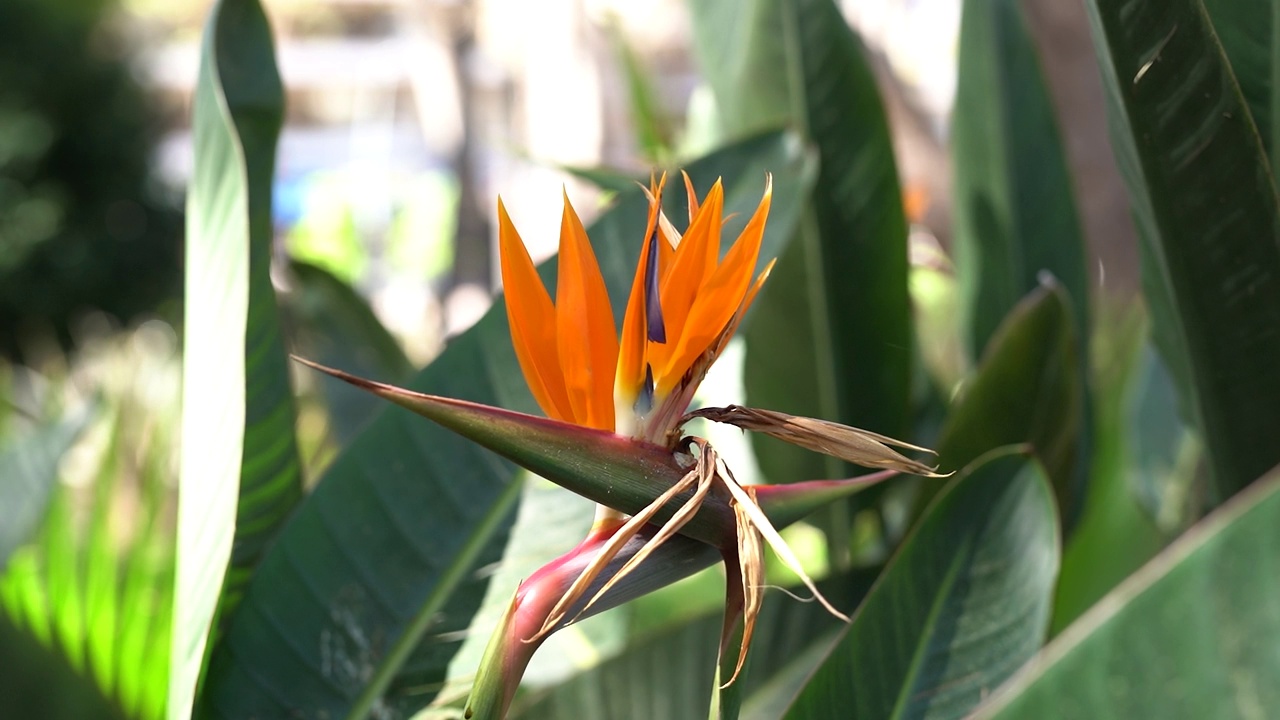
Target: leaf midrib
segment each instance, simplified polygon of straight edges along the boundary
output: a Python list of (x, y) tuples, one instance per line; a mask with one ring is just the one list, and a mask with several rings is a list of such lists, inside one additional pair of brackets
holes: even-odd
[(441, 573), (440, 579), (395, 643), (377, 664), (370, 679), (346, 716), (346, 720), (364, 720), (419, 643), (422, 637), (461, 583), (489, 542), (497, 533), (521, 494), (523, 482), (512, 479), (480, 521), (463, 546)]

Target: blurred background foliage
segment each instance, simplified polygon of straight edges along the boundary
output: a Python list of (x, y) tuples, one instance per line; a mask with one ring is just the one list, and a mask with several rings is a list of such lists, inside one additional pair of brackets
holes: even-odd
[[(1277, 346), (1265, 332), (1276, 282), (1231, 267), (1267, 267), (1275, 252), (1275, 194), (1264, 149), (1275, 147), (1270, 109), (1275, 39), (1249, 17), (1275, 12), (1267, 1), (1172, 0), (1164, 12), (1119, 19), (1113, 2), (756, 0), (374, 2), (265, 1), (283, 81), (283, 128), (272, 174), (254, 176), (247, 192), (270, 203), (268, 232), (255, 232), (249, 336), (278, 321), (285, 349), (378, 381), (471, 393), (529, 411), (499, 320), (485, 318), (496, 292), (491, 211), (500, 192), (538, 261), (554, 253), (562, 187), (590, 224), (602, 258), (629, 258), (637, 201), (632, 183), (656, 165), (727, 174), (732, 198), (746, 203), (767, 166), (780, 179), (774, 226), (794, 228), (752, 319), (698, 396), (704, 404), (742, 402), (840, 420), (939, 448), (944, 470), (970, 468), (951, 488), (905, 481), (862, 494), (784, 533), (830, 596), (871, 615), (840, 642), (820, 614), (770, 593), (742, 716), (817, 711), (812, 689), (791, 705), (824, 656), (855, 662), (877, 626), (901, 629), (899, 650), (930, 650), (990, 674), (929, 676), (960, 695), (1006, 678), (1018, 664), (970, 637), (1015, 638), (1019, 662), (1066, 629), (1106, 595), (1127, 609), (1063, 653), (1068, 659), (1001, 712), (1030, 717), (1058, 683), (1097, 689), (1095, 708), (1111, 706), (1090, 653), (1125, 652), (1133, 627), (1158, 636), (1162, 611), (1201, 632), (1178, 647), (1210, 657), (1219, 628), (1202, 608), (1162, 605), (1163, 598), (1204, 597), (1223, 606), (1276, 588), (1237, 573), (1215, 585), (1213, 559), (1256, 547), (1263, 567), (1273, 495), (1254, 489), (1238, 524), (1196, 522), (1276, 462)], [(141, 0), (6, 0), (0, 3), (0, 355), (0, 667), (0, 695), (25, 717), (166, 717), (169, 689), (182, 357), (182, 205), (201, 145), (190, 126), (206, 3)], [(280, 625), (307, 649), (299, 661), (244, 619), (219, 618), (206, 712), (265, 701), (245, 689), (369, 716), (456, 717), (484, 642), (516, 581), (581, 537), (592, 507), (458, 449), (333, 379), (278, 373), (267, 385), (297, 403), (271, 419), (291, 443), (307, 490), (286, 533), (283, 516), (257, 526), (268, 567), (306, 565), (281, 554), (340, 537), (347, 513), (363, 522), (342, 557), (359, 568), (392, 568), (407, 543), (377, 544), (395, 525), (459, 573), (440, 612), (447, 631), (409, 639), (415, 651), (399, 668), (385, 658), (435, 582), (372, 570), (313, 617), (299, 611)], [(536, 658), (516, 707), (521, 717), (562, 717), (608, 706), (611, 717), (704, 717), (722, 580), (711, 570), (557, 634)], [(1185, 95), (1178, 80), (1135, 90), (1169, 17), (1185, 31), (1160, 62), (1209, 57), (1188, 79), (1208, 83), (1230, 118), (1253, 117), (1258, 133), (1223, 129), (1159, 98)], [(845, 466), (699, 424), (745, 481), (846, 475)], [(1177, 175), (1199, 158), (1254, 171), (1241, 181), (1233, 253), (1196, 254), (1194, 241), (1229, 226), (1210, 210), (1214, 172)], [(1025, 599), (1023, 623), (981, 614), (929, 564), (962, 538), (972, 551), (955, 566), (976, 589)], [(973, 634), (900, 640), (921, 626), (884, 599), (897, 591), (935, 600)], [(448, 532), (366, 506), (394, 481)], [(435, 478), (465, 478), (474, 516), (443, 508)], [(280, 608), (297, 588), (259, 580), (255, 608)], [(1274, 623), (1243, 608), (1230, 631), (1267, 638)], [(911, 679), (889, 664), (848, 684), (879, 683), (904, 691)], [(328, 669), (293, 686), (272, 674), (288, 660)], [(279, 349), (237, 357), (251, 380), (264, 378)], [(1190, 561), (1168, 576), (1169, 555), (1126, 581), (1177, 538)], [(373, 671), (391, 673), (387, 701), (358, 695)], [(989, 455), (992, 448), (1028, 442), (1036, 462)], [(361, 594), (389, 593), (397, 607), (381, 618)], [(941, 699), (939, 716), (966, 714), (977, 702)], [(1255, 662), (1243, 649), (1205, 675)], [(339, 567), (328, 555), (307, 551), (314, 568)], [(992, 579), (973, 569), (989, 561), (1008, 571)], [(1036, 490), (1049, 482), (1058, 512)], [(1141, 128), (1173, 127), (1152, 141)], [(796, 579), (771, 565), (780, 586)], [(1253, 393), (1219, 379), (1240, 376)]]
[(53, 335), (66, 347), (72, 346), (72, 324), (87, 311), (106, 312), (122, 323), (161, 309), (173, 320), (177, 317), (181, 244), (180, 196), (161, 187), (152, 169), (152, 156), (164, 125), (160, 109), (133, 73), (127, 39), (110, 27), (114, 4), (97, 0), (13, 0), (0, 6), (0, 353), (19, 358), (24, 337), (34, 333)]

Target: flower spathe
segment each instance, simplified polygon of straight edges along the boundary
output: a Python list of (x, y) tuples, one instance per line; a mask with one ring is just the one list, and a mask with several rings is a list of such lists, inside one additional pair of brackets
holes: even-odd
[(498, 202), (500, 259), (508, 319), (519, 365), (538, 404), (548, 417), (670, 445), (671, 435), (702, 378), (723, 347), (768, 274), (768, 268), (753, 281), (771, 201), (771, 179), (766, 177), (762, 200), (738, 237), (721, 260), (724, 197), (722, 183), (718, 180), (700, 203), (686, 174), (690, 223), (681, 236), (660, 210), (666, 175), (649, 186), (650, 207), (639, 258), (619, 338), (614, 331), (612, 308), (599, 267), (580, 219), (565, 196), (560, 236), (558, 277), (554, 304), (503, 204)]

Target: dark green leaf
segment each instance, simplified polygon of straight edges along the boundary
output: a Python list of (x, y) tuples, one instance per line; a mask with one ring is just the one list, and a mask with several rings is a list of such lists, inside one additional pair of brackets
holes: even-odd
[(587, 167), (563, 165), (558, 165), (559, 169), (595, 185), (602, 190), (612, 192), (628, 192), (634, 190), (637, 182), (647, 182), (647, 178), (629, 175), (620, 170), (607, 167)]
[(32, 635), (28, 630), (18, 627), (4, 614), (0, 612), (0, 665), (6, 669), (0, 676), (0, 697), (4, 698), (4, 716), (16, 718), (38, 718), (42, 720), (122, 720), (126, 717), (87, 676), (72, 667), (61, 653)]
[(866, 598), (843, 637), (789, 709), (788, 718), (956, 718), (965, 716), (995, 687), (1038, 651), (1047, 629), (1059, 559), (1058, 526), (1050, 488), (1037, 462), (1005, 449), (976, 462), (933, 503)]
[[(752, 720), (780, 717), (811, 675), (820, 665), (844, 628), (844, 624), (814, 602), (802, 603), (780, 592), (773, 592), (766, 596), (746, 667), (740, 680), (745, 699), (740, 716)], [(880, 567), (851, 570), (819, 582), (817, 587), (836, 608), (851, 614), (860, 605), (884, 569)], [(801, 595), (805, 595), (804, 589), (792, 588)]]
[(1276, 119), (1273, 88), (1276, 81), (1280, 56), (1275, 54), (1277, 28), (1275, 22), (1277, 7), (1274, 0), (1203, 0), (1203, 4), (1213, 24), (1213, 28), (1230, 64), (1263, 143), (1270, 153), (1275, 147)]
[(537, 700), (524, 710), (516, 709), (510, 717), (531, 720), (558, 720), (562, 718), (595, 718), (599, 720), (629, 720), (633, 718), (663, 718), (667, 720), (704, 720), (707, 716), (715, 672), (716, 650), (720, 637), (720, 619), (719, 615), (684, 625), (644, 641), (634, 643), (621, 655), (583, 673), (537, 696)]
[(796, 27), (781, 25), (784, 0), (752, 0), (745, 2), (730, 2), (723, 0), (690, 0), (694, 37), (693, 46), (702, 74), (711, 87), (716, 100), (718, 118), (727, 134), (736, 135), (782, 126), (791, 122), (797, 125), (804, 119), (794, 117), (799, 89), (794, 95), (792, 79), (789, 74)]
[[(706, 53), (702, 62), (732, 133), (736, 124), (773, 122), (779, 108), (763, 110), (777, 95), (791, 100), (780, 106), (817, 148), (820, 170), (800, 237), (780, 260), (774, 277), (762, 292), (747, 332), (746, 384), (750, 404), (796, 414), (826, 418), (891, 435), (901, 435), (906, 428), (912, 336), (907, 280), (906, 229), (892, 148), (882, 102), (861, 44), (830, 0), (757, 0), (744, 9), (739, 2), (693, 2), (699, 46)], [(760, 459), (766, 475), (778, 483), (803, 479), (798, 467), (772, 459), (769, 451)], [(762, 71), (751, 75), (745, 89), (730, 89), (736, 78), (746, 77), (748, 67)], [(761, 20), (722, 24), (727, 12)], [(736, 62), (720, 62), (717, 53), (731, 54)], [(735, 100), (737, 92), (749, 92), (752, 96)], [(766, 72), (759, 63), (773, 64)]]
[(1079, 357), (1087, 357), (1089, 287), (1085, 264), (1085, 252), (1068, 171), (1052, 107), (1018, 0), (967, 0), (963, 3), (957, 88), (952, 130), (955, 208), (955, 257), (971, 359), (980, 357), (996, 329), (1021, 298), (1039, 286), (1041, 273), (1048, 271), (1062, 283), (1070, 298), (1080, 344)]
[(174, 719), (188, 716), (214, 612), (230, 614), (258, 558), (301, 493), (301, 476), (294, 434), (294, 408), (269, 272), (272, 237), (271, 187), (276, 141), (283, 115), (283, 97), (267, 21), (257, 0), (219, 0), (206, 25), (193, 113), (195, 160), (187, 211), (182, 446), (178, 535), (178, 563), (169, 714)]
[(1275, 186), (1255, 127), (1200, 0), (1178, 0), (1137, 4), (1116, 0), (1089, 0), (1088, 6), (1108, 96), (1113, 142), (1131, 197), (1142, 243), (1144, 288), (1151, 308), (1156, 340), (1177, 382), (1188, 418), (1203, 434), (1214, 475), (1213, 502), (1221, 502), (1280, 461), (1280, 351), (1280, 220)]
[[(970, 359), (980, 357), (1001, 322), (1023, 296), (1037, 288), (1042, 273), (1051, 273), (1064, 287), (1071, 303), (1078, 358), (1089, 359), (1090, 291), (1084, 243), (1072, 192), (1071, 181), (1051, 102), (1019, 0), (965, 0), (961, 22), (957, 93), (952, 127), (955, 223), (954, 248)], [(1074, 501), (1083, 495), (1090, 461), (1091, 429), (1088, 362), (1080, 362), (1077, 456), (1072, 478), (1060, 478), (1059, 497), (1067, 529), (1073, 528), (1080, 506)]]
[[(520, 489), (510, 464), (404, 409), (390, 408), (380, 413), (336, 460), (267, 555), (209, 668), (204, 709), (213, 717), (301, 715), (361, 716), (376, 707), (389, 716), (400, 716), (431, 701), (485, 591), (485, 577), (475, 569), (500, 559)], [(775, 255), (792, 229), (804, 189), (805, 161), (792, 137), (776, 133), (745, 141), (691, 165), (688, 172), (703, 191), (720, 175), (726, 178), (726, 211), (739, 213), (726, 232), (736, 234), (760, 198), (766, 169), (775, 173), (774, 211), (766, 235), (764, 256)], [(409, 384), (414, 389), (525, 411), (535, 409), (511, 348), (504, 308), (499, 304), (473, 328), (455, 339), (440, 357)], [(630, 191), (589, 230), (616, 312), (623, 311), (645, 222), (646, 204), (638, 191)], [(670, 212), (679, 207), (672, 193)]]
[[(938, 443), (940, 467), (944, 472), (961, 469), (986, 452), (1005, 445), (1027, 443), (1044, 466), (1053, 483), (1060, 504), (1069, 508), (1079, 497), (1070, 491), (1079, 425), (1080, 378), (1070, 303), (1060, 285), (1051, 282), (1028, 295), (1014, 308), (988, 344), (986, 355), (949, 414)], [(925, 498), (932, 495), (930, 484), (924, 483)]]
[[(291, 321), (291, 346), (297, 353), (327, 365), (343, 368), (357, 375), (380, 378), (392, 383), (402, 382), (412, 375), (414, 368), (397, 341), (379, 321), (366, 301), (350, 286), (323, 268), (299, 261), (290, 262), (291, 282), (289, 293), (282, 298), (283, 309)], [(323, 377), (320, 381), (334, 438), (340, 446), (345, 446), (367, 422), (381, 405), (380, 401), (337, 380)]]
[[(720, 116), (729, 135), (788, 122), (799, 129), (819, 152), (819, 175), (796, 242), (789, 247), (756, 304), (751, 325), (746, 330), (747, 353), (743, 372), (749, 405), (831, 420), (898, 437), (908, 428), (912, 334), (907, 281), (906, 226), (886, 116), (863, 46), (832, 0), (696, 0), (691, 3), (699, 62), (716, 96)], [(752, 437), (763, 474), (772, 482), (851, 475), (853, 468), (766, 438)], [(825, 521), (838, 564), (847, 561), (849, 516), (842, 502)]]
[(1274, 471), (1216, 512), (1137, 572), (1052, 642), (978, 717), (990, 718), (1184, 718), (1267, 717), (1280, 703), (1280, 666), (1275, 649), (1280, 645), (1280, 565), (1280, 533), (1280, 471)]

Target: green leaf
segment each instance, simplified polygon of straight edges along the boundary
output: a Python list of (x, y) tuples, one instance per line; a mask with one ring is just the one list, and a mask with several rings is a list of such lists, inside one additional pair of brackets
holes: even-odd
[[(1276, 107), (1277, 99), (1273, 87), (1280, 74), (1276, 22), (1280, 20), (1274, 0), (1202, 0), (1205, 9), (1208, 13), (1215, 32), (1242, 92), (1263, 144), (1270, 154), (1276, 146)], [(1273, 157), (1272, 168), (1277, 167)]]
[(85, 647), (88, 669), (101, 688), (112, 689), (117, 685), (116, 679), (120, 671), (115, 656), (118, 620), (127, 611), (119, 603), (119, 563), (116, 551), (115, 526), (117, 521), (112, 505), (121, 477), (125, 475), (119, 461), (124, 459), (125, 450), (121, 442), (121, 414), (117, 413), (113, 420), (107, 451), (93, 484), (86, 541), (81, 548), (81, 566), (84, 578)]
[(651, 74), (629, 43), (616, 16), (610, 16), (606, 24), (607, 37), (617, 61), (620, 65), (628, 93), (631, 124), (644, 158), (650, 162), (663, 164), (673, 156), (671, 121), (664, 110), (652, 81)]
[[(163, 718), (168, 676), (168, 620), (171, 609), (167, 603), (148, 602), (151, 597), (166, 597), (171, 588), (172, 535), (165, 529), (158, 563), (152, 530), (165, 509), (145, 500), (136, 512), (140, 531), (122, 533), (116, 515), (121, 477), (142, 475), (148, 493), (167, 493), (169, 463), (156, 463), (154, 453), (122, 441), (124, 413), (114, 408), (109, 414), (109, 439), (99, 456), (101, 464), (89, 488), (57, 487), (47, 517), (34, 542), (20, 550), (0, 581), (0, 623), (13, 622), (22, 637), (13, 642), (36, 642), (58, 660), (33, 660), (34, 665), (50, 672), (75, 671), (78, 679), (47, 680), (19, 693), (29, 702), (37, 702), (38, 690), (51, 697), (65, 692), (61, 682), (71, 687), (91, 681), (97, 685), (97, 694), (112, 701), (126, 717), (149, 720)], [(126, 656), (124, 650), (136, 622), (151, 623), (162, 618), (164, 631), (146, 637), (142, 655)], [(119, 571), (122, 560), (131, 564), (147, 560), (147, 572), (136, 581), (129, 572), (124, 584), (134, 582), (146, 589), (144, 595), (122, 593)], [(64, 423), (84, 425), (90, 414), (82, 413)], [(147, 436), (153, 433), (134, 425), (133, 430)], [(50, 709), (62, 705), (50, 698)], [(21, 716), (44, 717), (42, 713)]]
[[(515, 708), (511, 717), (528, 720), (586, 717), (606, 719), (659, 718), (666, 720), (705, 720), (711, 698), (722, 617), (718, 612), (690, 620), (632, 643), (623, 653), (543, 692), (531, 693), (531, 700)], [(776, 590), (766, 595), (746, 668), (736, 684), (750, 697), (753, 690), (773, 681), (784, 681), (780, 676), (808, 646), (830, 636), (841, 624), (817, 603), (805, 603)], [(857, 571), (819, 583), (819, 588), (836, 607), (855, 608), (877, 575), (876, 571)], [(748, 699), (748, 717), (765, 717), (757, 711), (754, 716)]]
[(635, 188), (637, 182), (647, 182), (647, 178), (630, 175), (621, 170), (609, 167), (592, 167), (574, 166), (561, 164), (556, 166), (560, 170), (593, 184), (602, 190), (615, 193), (628, 192)]
[[(745, 700), (739, 715), (752, 720), (781, 717), (787, 706), (822, 662), (844, 629), (843, 623), (815, 603), (799, 601), (779, 591), (766, 596), (746, 667), (740, 680)], [(859, 606), (883, 572), (882, 566), (850, 570), (819, 582), (817, 587), (833, 605), (849, 614)], [(806, 590), (794, 589), (803, 596)]]
[(283, 115), (283, 95), (276, 71), (269, 27), (257, 0), (219, 0), (206, 25), (193, 113), (195, 161), (187, 211), (182, 434), (177, 569), (169, 712), (171, 719), (188, 716), (215, 609), (228, 616), (259, 558), (301, 493), (301, 475), (293, 430), (294, 408), (269, 272), (272, 236), (271, 187), (276, 141)]
[[(401, 382), (412, 376), (414, 368), (398, 342), (377, 318), (368, 304), (351, 286), (321, 267), (300, 261), (292, 261), (289, 266), (291, 278), (290, 291), (282, 297), (282, 308), (290, 323), (290, 346), (298, 353), (328, 365), (345, 368), (358, 375), (381, 378), (393, 383)], [(382, 405), (376, 399), (337, 380), (323, 378), (320, 385), (334, 439), (339, 446), (345, 446)]]
[(1275, 650), (1280, 644), (1280, 614), (1275, 603), (1280, 594), (1280, 536), (1274, 530), (1280, 522), (1280, 471), (1274, 470), (1179, 539), (1061, 634), (977, 716), (984, 718), (1068, 717), (1097, 719), (1143, 717), (1192, 718), (1264, 717), (1280, 704), (1280, 667)]
[(1089, 288), (1083, 241), (1068, 172), (1053, 109), (1018, 0), (966, 0), (963, 5), (958, 62), (958, 79), (952, 129), (956, 263), (971, 359), (980, 356), (1002, 320), (1024, 295), (1040, 286), (1039, 275), (1047, 270), (1062, 283), (1071, 300), (1080, 346), (1079, 357), (1087, 357)]
[(1127, 471), (1129, 489), (1146, 515), (1171, 536), (1186, 529), (1204, 514), (1204, 476), (1202, 458), (1202, 444), (1198, 435), (1189, 428), (1178, 412), (1177, 393), (1173, 380), (1158, 353), (1149, 345), (1144, 349), (1126, 413), (1126, 440), (1131, 446), (1131, 466)]
[(787, 712), (788, 718), (956, 718), (965, 716), (995, 687), (1035, 653), (1043, 642), (1059, 563), (1058, 527), (1051, 491), (1037, 462), (1007, 449), (983, 457), (937, 499), (904, 543), (858, 611), (841, 640)]
[(7, 567), (9, 558), (16, 549), (31, 539), (45, 515), (57, 483), (59, 463), (83, 431), (90, 417), (88, 413), (79, 413), (37, 428), (24, 436), (10, 438), (0, 450), (0, 571)]
[[(961, 22), (956, 98), (952, 127), (955, 223), (954, 246), (965, 338), (971, 360), (980, 357), (1002, 321), (1024, 295), (1038, 288), (1042, 273), (1051, 273), (1063, 286), (1071, 303), (1078, 358), (1089, 359), (1090, 289), (1084, 242), (1072, 191), (1071, 180), (1049, 94), (1019, 0), (965, 0)], [(1088, 362), (1078, 362), (1079, 421), (1072, 478), (1059, 478), (1059, 503), (1069, 533), (1076, 522), (1089, 473), (1092, 420)]]
[(1280, 284), (1280, 222), (1275, 185), (1256, 129), (1200, 0), (1174, 0), (1136, 5), (1116, 0), (1091, 0), (1087, 4), (1107, 91), (1113, 145), (1133, 203), (1143, 251), (1143, 278), (1157, 342), (1174, 375), (1189, 419), (1203, 433), (1214, 476), (1212, 502), (1221, 502), (1280, 461), (1280, 402)]
[[(1094, 455), (1080, 520), (1065, 547), (1055, 599), (1051, 631), (1054, 635), (1165, 546), (1165, 538), (1152, 515), (1147, 514), (1138, 499), (1133, 478), (1142, 474), (1144, 451), (1165, 459), (1177, 451), (1181, 430), (1170, 387), (1159, 398), (1170, 401), (1135, 415), (1135, 407), (1145, 398), (1153, 352), (1147, 344), (1147, 323), (1140, 307), (1120, 312), (1114, 309), (1099, 314), (1092, 366), (1097, 396)], [(1173, 427), (1179, 435), (1158, 432)], [(1147, 435), (1154, 435), (1149, 446), (1145, 441)]]
[[(916, 348), (924, 371), (913, 376), (913, 382), (918, 385), (928, 383), (934, 386), (929, 392), (945, 396), (928, 400), (931, 404), (940, 401), (945, 405), (946, 397), (972, 369), (963, 345), (960, 329), (957, 281), (951, 269), (951, 264), (939, 248), (929, 250), (924, 262), (913, 264), (910, 274), (910, 284), (917, 336)], [(916, 440), (926, 443), (928, 435), (920, 433), (918, 422)]]
[[(749, 405), (831, 420), (897, 437), (904, 436), (908, 422), (913, 330), (908, 295), (907, 229), (885, 111), (862, 45), (832, 0), (694, 0), (691, 4), (699, 63), (715, 94), (720, 116), (729, 135), (784, 123), (796, 126), (819, 151), (819, 175), (796, 242), (791, 244), (753, 308), (754, 316), (744, 334), (747, 346), (743, 377)], [(766, 438), (752, 437), (763, 476), (776, 483), (818, 477), (843, 477), (856, 471), (851, 467)], [(848, 506), (836, 503), (825, 522), (837, 565), (847, 562)]]
[[(210, 665), (203, 708), (209, 717), (235, 718), (289, 714), (363, 717), (374, 707), (387, 716), (400, 716), (432, 700), (484, 594), (486, 576), (475, 569), (500, 560), (520, 490), (510, 463), (398, 407), (381, 412), (335, 460), (266, 556)], [(688, 167), (697, 187), (707, 189), (718, 175), (726, 178), (726, 211), (739, 213), (725, 232), (737, 233), (760, 198), (766, 169), (775, 173), (774, 211), (765, 236), (765, 257), (775, 254), (791, 232), (805, 186), (807, 162), (794, 138), (778, 133), (743, 141)], [(409, 384), (411, 388), (524, 411), (536, 408), (517, 365), (502, 305), (498, 304), (475, 327), (454, 339), (444, 353)], [(616, 311), (622, 312), (639, 251), (638, 229), (644, 227), (648, 207), (638, 190), (620, 194), (617, 205), (591, 227), (590, 235)], [(670, 209), (673, 215), (681, 199), (672, 194)]]
[[(746, 331), (748, 350), (744, 371), (749, 403), (790, 413), (830, 419), (890, 435), (902, 435), (907, 423), (912, 334), (907, 277), (906, 228), (886, 116), (864, 49), (831, 0), (755, 0), (747, 10), (738, 3), (697, 0), (693, 5), (696, 32), (706, 55), (701, 63), (720, 101), (721, 116), (731, 123), (760, 122), (777, 115), (763, 110), (775, 94), (788, 98), (789, 118), (817, 148), (820, 170), (799, 240), (791, 245), (755, 305), (755, 316)], [(805, 478), (796, 466), (773, 459), (784, 451), (770, 449), (761, 456), (762, 469), (777, 483)], [(746, 67), (768, 62), (774, 66), (746, 83), (756, 97), (734, 100), (735, 92), (727, 88)], [(761, 21), (721, 24), (726, 15), (740, 12)], [(716, 60), (717, 47), (724, 53), (743, 53), (726, 65)]]
[[(944, 472), (961, 469), (985, 453), (1005, 445), (1028, 443), (1051, 479), (1060, 503), (1069, 508), (1077, 499), (1071, 484), (1079, 426), (1080, 399), (1077, 345), (1068, 297), (1059, 284), (1050, 282), (1029, 294), (1014, 308), (988, 344), (984, 359), (952, 408), (938, 442), (940, 467)], [(923, 499), (930, 498), (936, 485), (923, 483)]]
[(795, 28), (781, 25), (784, 0), (753, 0), (735, 3), (722, 0), (691, 0), (690, 7), (694, 36), (693, 46), (698, 64), (716, 99), (717, 115), (726, 134), (733, 136), (781, 126), (798, 120), (792, 115), (798, 108), (792, 100), (803, 90), (799, 89), (793, 94), (793, 79), (790, 75)]
[(663, 718), (669, 720), (705, 720), (715, 671), (716, 649), (720, 640), (720, 619), (717, 615), (680, 626), (643, 641), (632, 643), (622, 654), (578, 675), (546, 692), (535, 694), (536, 702), (522, 709), (517, 705), (510, 717), (526, 720), (557, 720), (563, 718), (598, 718), (602, 720), (624, 720), (632, 718)]
[(72, 667), (78, 672), (88, 675), (85, 656), (86, 647), (83, 578), (79, 570), (78, 533), (72, 514), (73, 500), (69, 492), (59, 492), (53, 501), (42, 532), (41, 546), (47, 604), (47, 610), (57, 643)]

